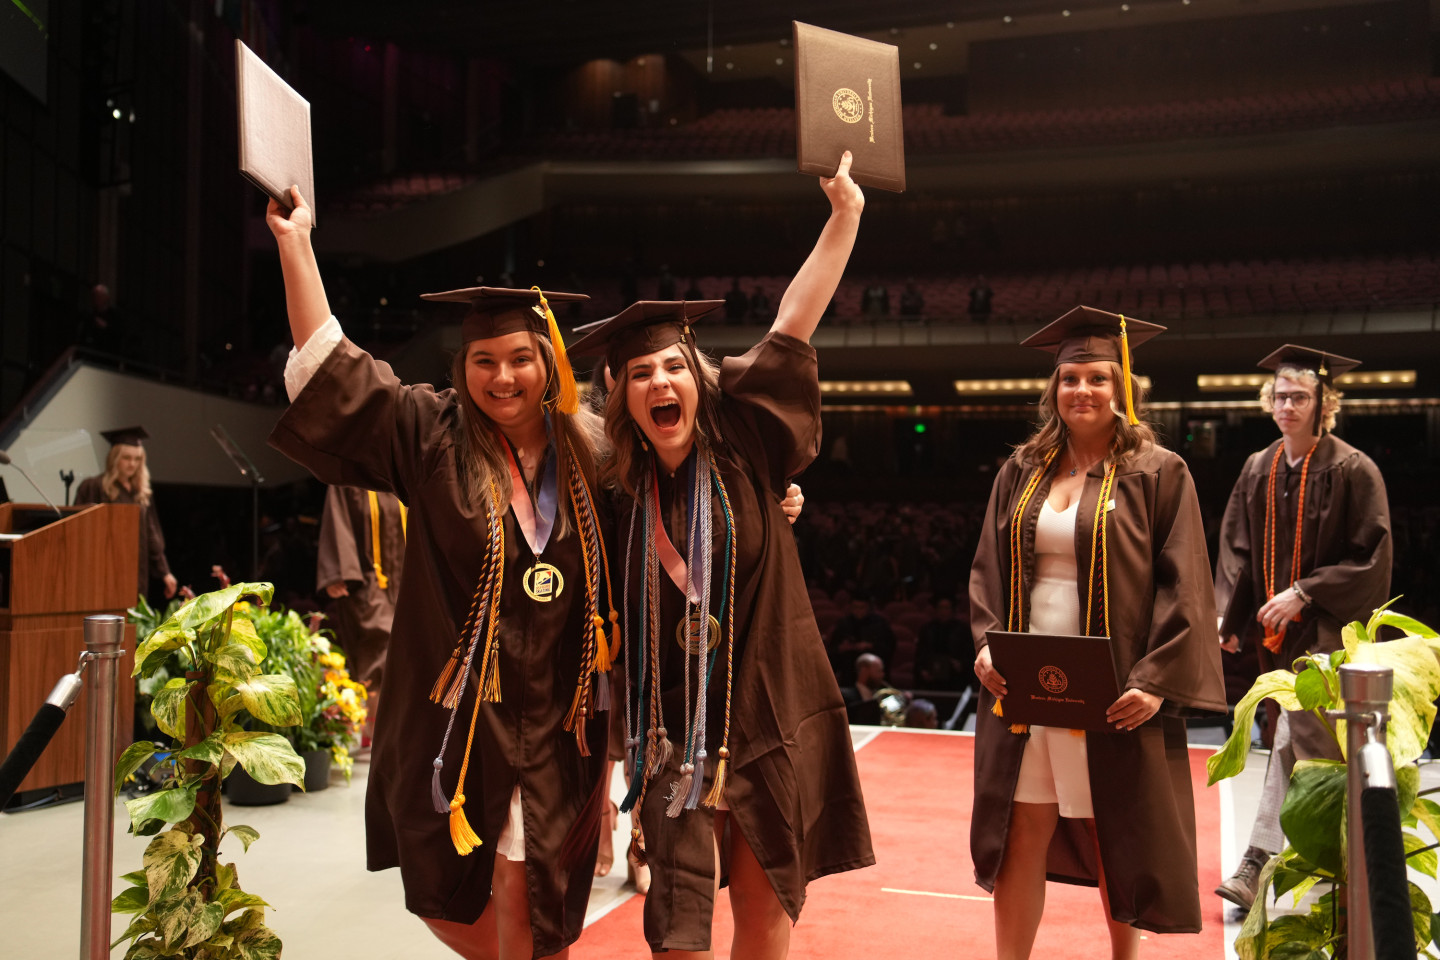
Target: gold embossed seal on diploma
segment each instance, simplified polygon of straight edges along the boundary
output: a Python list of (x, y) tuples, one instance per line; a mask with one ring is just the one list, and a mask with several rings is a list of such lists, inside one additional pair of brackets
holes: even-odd
[(851, 177), (859, 184), (902, 193), (906, 189), (898, 47), (794, 21), (798, 169), (803, 173), (825, 177), (833, 176), (845, 149), (853, 154)]
[(1006, 722), (1091, 730), (1113, 730), (1104, 718), (1107, 710), (1120, 696), (1110, 638), (999, 631), (993, 630), (986, 634), (995, 668), (1005, 680), (1008, 692), (1003, 702)]

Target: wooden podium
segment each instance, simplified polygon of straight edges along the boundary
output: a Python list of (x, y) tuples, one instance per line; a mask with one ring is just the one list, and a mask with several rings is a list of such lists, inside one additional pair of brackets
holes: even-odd
[[(73, 672), (84, 649), (83, 620), (88, 614), (123, 614), (136, 602), (140, 507), (132, 504), (98, 504), (62, 508), (63, 518), (45, 504), (0, 503), (0, 756), (8, 755), (62, 674)], [(31, 791), (84, 782), (86, 695), (83, 691), (55, 736), (18, 790)], [(134, 683), (132, 679), (135, 628), (127, 623), (116, 698), (117, 728), (116, 756), (130, 742), (133, 725)]]

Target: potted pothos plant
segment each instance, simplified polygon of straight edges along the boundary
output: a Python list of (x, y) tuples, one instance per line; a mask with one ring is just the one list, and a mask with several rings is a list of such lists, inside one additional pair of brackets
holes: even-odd
[(143, 868), (121, 878), (131, 885), (112, 900), (112, 911), (135, 916), (113, 947), (129, 940), (125, 960), (175, 956), (189, 960), (255, 960), (280, 957), (281, 941), (264, 923), (265, 900), (240, 888), (234, 863), (219, 863), (219, 843), (232, 833), (246, 850), (259, 836), (252, 827), (224, 825), (220, 799), (220, 784), (238, 765), (261, 783), (301, 783), (303, 764), (287, 740), (275, 733), (242, 730), (238, 719), (246, 713), (280, 728), (301, 720), (295, 682), (287, 675), (261, 672), (268, 654), (240, 600), (251, 597), (262, 609), (274, 593), (271, 583), (239, 583), (197, 597), (184, 604), (146, 635), (136, 650), (134, 677), (147, 678), (181, 650), (188, 669), (155, 691), (150, 710), (166, 741), (143, 740), (128, 747), (115, 765), (115, 793), (135, 770), (160, 756), (161, 789), (126, 802), (134, 835), (153, 837), (143, 855)]
[[(1342, 629), (1343, 649), (1300, 657), (1287, 669), (1262, 674), (1235, 708), (1234, 730), (1224, 746), (1207, 761), (1210, 785), (1239, 773), (1245, 767), (1254, 715), (1260, 701), (1270, 697), (1287, 711), (1314, 711), (1334, 736), (1344, 756), (1346, 738), (1344, 722), (1331, 723), (1325, 712), (1341, 708), (1338, 668), (1345, 663), (1382, 665), (1393, 670), (1394, 687), (1386, 733), (1387, 744), (1395, 765), (1408, 868), (1435, 879), (1437, 872), (1437, 848), (1414, 831), (1420, 823), (1440, 839), (1440, 804), (1426, 796), (1437, 790), (1421, 791), (1418, 765), (1436, 716), (1435, 700), (1440, 697), (1440, 640), (1435, 629), (1388, 609), (1388, 603), (1363, 624), (1357, 621)], [(1260, 874), (1259, 891), (1236, 940), (1235, 949), (1242, 960), (1322, 960), (1346, 955), (1344, 914), (1349, 855), (1346, 845), (1347, 760), (1302, 760), (1296, 763), (1279, 818), (1289, 845), (1267, 863)], [(1440, 917), (1420, 886), (1409, 882), (1416, 951), (1432, 959), (1440, 956)], [(1330, 886), (1305, 912), (1271, 916), (1266, 897), (1292, 895), (1295, 907), (1318, 883)], [(1377, 632), (1386, 626), (1402, 632), (1401, 638), (1377, 643)]]

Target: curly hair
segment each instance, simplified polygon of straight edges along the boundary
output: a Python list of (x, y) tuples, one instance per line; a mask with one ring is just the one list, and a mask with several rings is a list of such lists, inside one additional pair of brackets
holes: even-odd
[(1268, 414), (1274, 414), (1274, 393), (1276, 379), (1283, 377), (1298, 382), (1312, 389), (1321, 386), (1320, 401), (1321, 433), (1333, 431), (1343, 395), (1330, 384), (1322, 383), (1317, 373), (1310, 369), (1287, 365), (1280, 365), (1275, 372), (1275, 376), (1265, 382), (1260, 389), (1259, 398), (1263, 410)]
[[(1039, 416), (1032, 434), (1014, 451), (1017, 461), (1026, 465), (1038, 465), (1049, 451), (1060, 447), (1068, 440), (1069, 429), (1059, 415), (1056, 403), (1061, 372), (1058, 366), (1050, 377), (1039, 401)], [(1117, 385), (1110, 406), (1117, 419), (1110, 457), (1118, 462), (1148, 445), (1157, 442), (1153, 425), (1142, 420), (1138, 425), (1130, 424), (1123, 409), (1116, 405), (1123, 402), (1121, 382), (1123, 372), (1120, 363), (1107, 362), (1112, 382)], [(1142, 417), (1145, 392), (1140, 380), (1132, 374), (1131, 381), (1134, 406), (1137, 418)]]

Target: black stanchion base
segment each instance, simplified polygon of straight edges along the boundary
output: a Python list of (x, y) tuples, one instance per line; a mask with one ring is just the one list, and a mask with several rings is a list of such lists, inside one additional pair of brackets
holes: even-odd
[(75, 783), (48, 788), (17, 792), (2, 812), (12, 814), (47, 808), (84, 799), (84, 783)]

